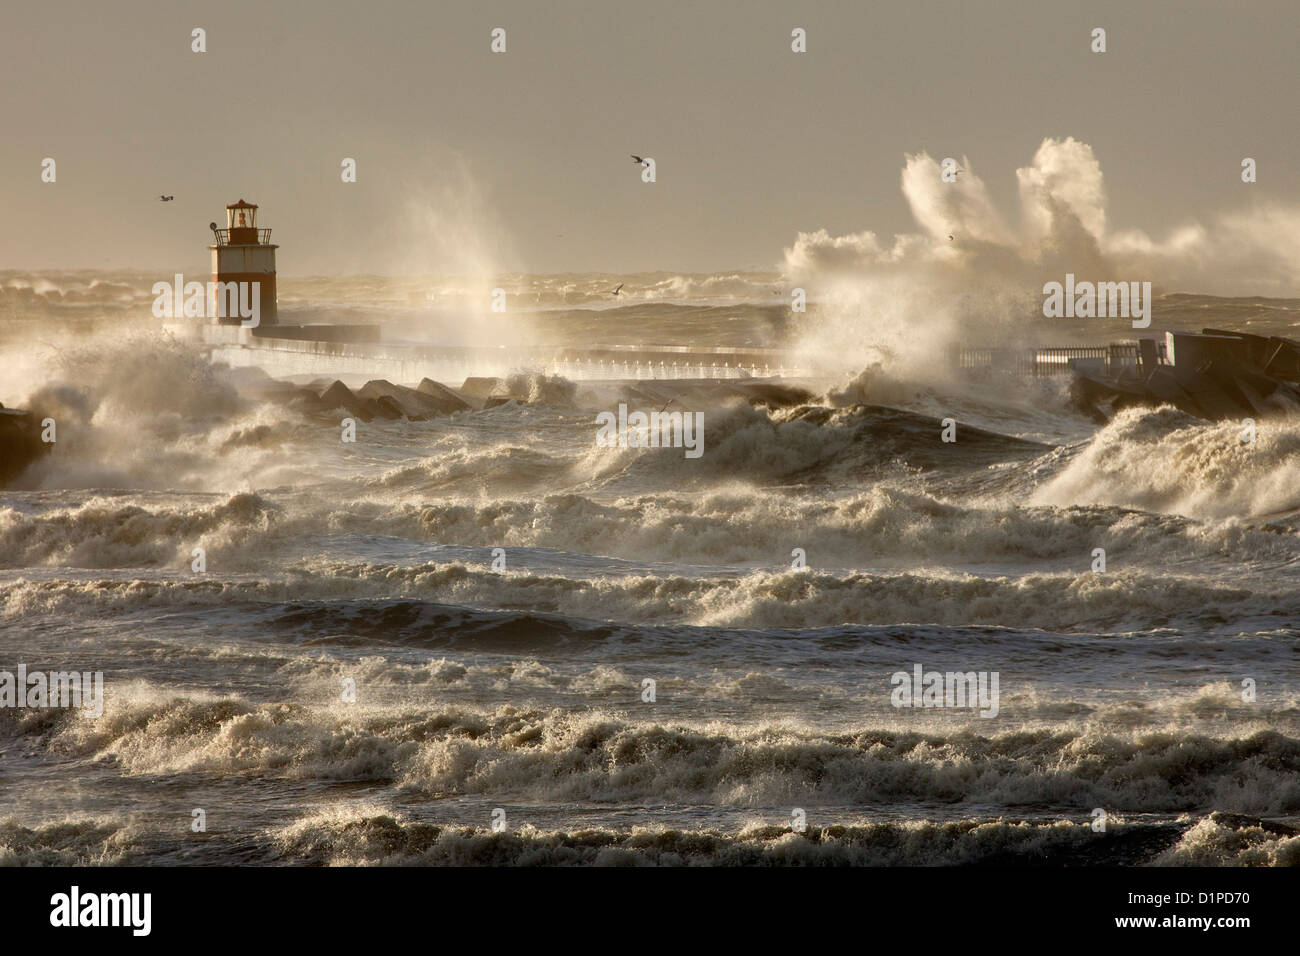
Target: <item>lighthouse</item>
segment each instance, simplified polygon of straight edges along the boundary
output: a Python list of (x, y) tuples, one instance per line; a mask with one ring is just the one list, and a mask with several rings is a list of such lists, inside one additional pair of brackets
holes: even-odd
[[(224, 229), (211, 222), (210, 227), (214, 233), (215, 243), (209, 247), (212, 253), (212, 278), (214, 283), (255, 283), (259, 290), (261, 325), (272, 325), (277, 323), (275, 245), (270, 242), (271, 228), (257, 228), (257, 205), (241, 200), (227, 206), (227, 225)], [(220, 324), (241, 324), (240, 316), (228, 313), (214, 321)]]

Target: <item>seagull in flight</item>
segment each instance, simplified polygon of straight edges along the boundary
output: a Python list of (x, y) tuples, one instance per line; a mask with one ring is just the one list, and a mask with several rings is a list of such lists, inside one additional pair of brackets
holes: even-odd
[(643, 158), (634, 154), (629, 154), (634, 161), (638, 164), (644, 166), (648, 166), (647, 161)]
[(166, 202), (173, 201), (175, 196), (161, 195), (159, 197), (159, 201)]
[(614, 290), (610, 290), (609, 294), (616, 296), (618, 296), (622, 293), (620, 291), (625, 283), (620, 283)]

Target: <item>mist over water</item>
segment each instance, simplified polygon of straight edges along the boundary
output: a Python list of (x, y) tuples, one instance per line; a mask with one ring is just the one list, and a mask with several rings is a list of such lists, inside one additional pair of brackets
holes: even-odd
[[(878, 352), (916, 377), (931, 377), (936, 357), (953, 345), (1012, 346), (1125, 338), (1135, 334), (1124, 322), (1093, 321), (1071, 331), (1043, 321), (1043, 285), (1073, 274), (1088, 282), (1151, 282), (1157, 295), (1183, 292), (1217, 296), (1294, 296), (1300, 280), (1300, 208), (1254, 201), (1201, 221), (1191, 216), (1166, 236), (1154, 237), (1136, 227), (1115, 227), (1107, 202), (1102, 163), (1089, 144), (1067, 137), (1044, 139), (1029, 164), (1014, 171), (1020, 209), (999, 210), (984, 178), (1008, 174), (977, 169), (978, 157), (934, 158), (925, 152), (907, 156), (899, 184), (918, 231), (885, 239), (870, 230), (835, 237), (824, 229), (799, 234), (784, 255), (781, 271), (792, 283), (811, 286), (824, 306), (800, 328), (799, 345), (814, 355), (842, 355), (847, 369)], [(1161, 300), (1153, 313), (1157, 328), (1179, 327), (1180, 310)], [(945, 182), (942, 161), (955, 158), (957, 171)], [(1289, 315), (1284, 324), (1294, 334), (1295, 319)]]

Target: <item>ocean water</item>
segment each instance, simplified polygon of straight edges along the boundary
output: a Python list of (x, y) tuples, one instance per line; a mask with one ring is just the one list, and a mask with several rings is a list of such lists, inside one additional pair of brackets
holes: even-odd
[[(530, 379), (532, 400), (420, 422), (374, 420), (345, 445), (336, 427), (260, 397), (149, 316), (151, 274), (0, 275), (0, 402), (48, 410), (60, 423), (55, 451), (0, 496), (0, 669), (103, 671), (104, 714), (0, 707), (0, 863), (512, 864), (1297, 864), (1300, 846), (1300, 418), (1267, 420), (1247, 445), (1239, 423), (1207, 424), (1169, 408), (1125, 411), (1101, 427), (1074, 409), (1061, 382), (959, 381), (877, 354), (845, 353), (797, 405), (767, 409), (736, 398), (701, 405), (705, 451), (597, 447), (595, 413), (615, 407), (620, 388)], [(521, 276), (510, 279), (511, 317), (458, 318), (473, 283), (372, 278), (282, 279), (282, 317), (382, 320), (416, 335), (481, 343), (507, 334), (544, 343), (796, 346), (811, 317), (791, 316), (776, 276)], [(1168, 297), (1156, 325), (1298, 333), (1295, 301)], [(997, 674), (997, 716), (966, 707), (894, 707), (892, 674), (929, 671)], [(1050, 332), (1059, 344), (1126, 336), (1083, 324)], [(956, 443), (939, 441), (943, 417), (959, 422)], [(206, 571), (191, 570), (194, 548), (205, 549)], [(601, 294), (625, 280), (627, 302)]]

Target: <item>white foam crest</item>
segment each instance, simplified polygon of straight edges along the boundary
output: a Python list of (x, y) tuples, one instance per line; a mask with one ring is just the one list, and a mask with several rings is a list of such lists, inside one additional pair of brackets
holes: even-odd
[(1117, 414), (1060, 473), (1035, 492), (1033, 502), (1046, 505), (1103, 504), (1207, 518), (1288, 514), (1300, 510), (1300, 418), (1274, 418), (1258, 422), (1255, 441), (1244, 442), (1241, 422), (1206, 423), (1168, 407), (1157, 409), (1128, 409)]

